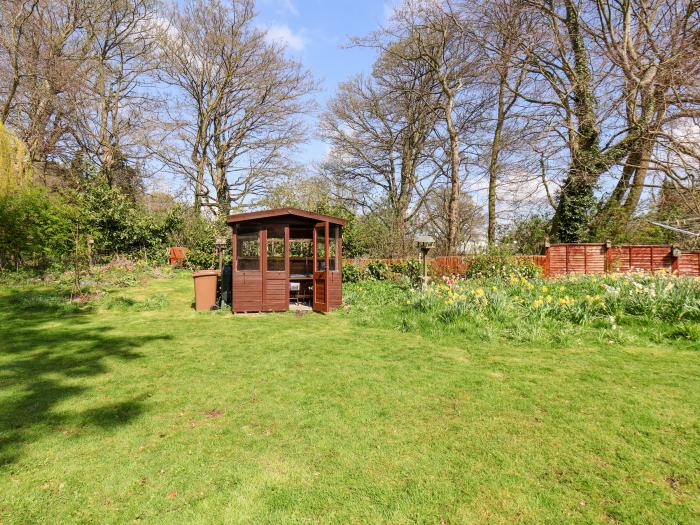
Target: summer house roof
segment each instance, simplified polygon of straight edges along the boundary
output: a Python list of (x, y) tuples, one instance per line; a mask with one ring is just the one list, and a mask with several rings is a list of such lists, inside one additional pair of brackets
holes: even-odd
[(320, 214), (299, 209), (286, 207), (288, 208), (282, 208), (234, 214), (227, 217), (227, 223), (230, 225), (237, 223), (278, 217), (291, 216), (303, 218), (316, 222), (327, 222), (342, 226), (346, 225), (348, 221), (344, 219), (327, 215)]

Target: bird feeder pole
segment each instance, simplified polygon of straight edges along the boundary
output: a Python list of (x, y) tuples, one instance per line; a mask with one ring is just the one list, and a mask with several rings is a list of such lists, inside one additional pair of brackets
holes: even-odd
[(422, 279), (421, 287), (424, 291), (427, 287), (428, 282), (427, 267), (427, 258), (428, 252), (435, 246), (435, 242), (433, 237), (425, 235), (420, 235), (415, 238), (416, 244), (420, 251), (421, 255)]

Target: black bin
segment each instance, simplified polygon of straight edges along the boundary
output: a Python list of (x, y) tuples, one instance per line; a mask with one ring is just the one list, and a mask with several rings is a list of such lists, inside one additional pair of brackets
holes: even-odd
[(221, 282), (221, 297), (224, 303), (225, 304), (230, 306), (232, 303), (232, 267), (231, 262), (227, 264), (223, 265), (222, 271)]

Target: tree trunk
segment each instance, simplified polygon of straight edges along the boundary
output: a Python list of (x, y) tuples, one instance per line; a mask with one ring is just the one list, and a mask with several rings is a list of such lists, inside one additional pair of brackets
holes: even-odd
[(500, 75), (497, 106), (497, 118), (492, 141), (489, 166), (488, 171), (489, 176), (488, 197), (488, 216), (487, 239), (490, 246), (495, 244), (497, 219), (496, 212), (496, 192), (498, 169), (498, 161), (501, 145), (501, 138), (505, 115), (505, 89), (506, 79), (504, 75)]
[(446, 110), (446, 121), (449, 138), (450, 154), (450, 192), (448, 204), (448, 230), (447, 249), (448, 255), (453, 255), (456, 251), (458, 246), (459, 238), (460, 197), (461, 183), (459, 173), (459, 166), (460, 162), (459, 151), (458, 133), (453, 121), (452, 114), (453, 98), (450, 97)]
[(114, 187), (114, 182), (112, 178), (113, 156), (111, 149), (111, 142), (109, 136), (109, 95), (108, 93), (105, 62), (105, 57), (103, 56), (99, 65), (99, 70), (96, 89), (100, 102), (100, 125), (98, 135), (98, 140), (100, 152), (100, 159), (102, 171), (106, 177), (110, 187)]
[(644, 139), (640, 140), (638, 148), (635, 150), (639, 153), (636, 155), (637, 163), (634, 172), (634, 177), (628, 194), (623, 206), (625, 218), (628, 219), (633, 215), (637, 208), (644, 188), (645, 181), (649, 166), (654, 140), (646, 136)]
[(203, 159), (199, 160), (193, 159), (197, 167), (197, 171), (195, 179), (194, 196), (194, 207), (196, 215), (201, 215), (203, 204), (203, 197), (205, 196), (204, 187), (205, 168)]
[(216, 184), (218, 215), (224, 217), (229, 214), (231, 206), (230, 188), (226, 174), (226, 168), (223, 166), (217, 166)]
[(8, 89), (7, 97), (0, 116), (0, 123), (5, 124), (9, 115), (13, 100), (20, 82), (20, 78), (16, 71), (13, 75), (12, 81)]
[(591, 174), (587, 173), (585, 164), (574, 162), (560, 194), (559, 201), (553, 220), (551, 236), (559, 242), (570, 243), (584, 242), (588, 236), (588, 215), (594, 201), (593, 186), (590, 182)]
[(571, 154), (569, 173), (559, 196), (559, 202), (553, 218), (551, 236), (561, 242), (580, 242), (587, 239), (589, 214), (593, 201), (593, 190), (600, 172), (601, 153), (598, 146), (599, 134), (596, 124), (595, 99), (592, 87), (592, 76), (589, 58), (580, 26), (578, 10), (571, 0), (566, 0), (566, 26), (574, 60), (573, 72), (570, 79), (572, 85), (574, 106), (573, 111), (576, 118), (576, 130), (571, 136), (570, 150)]

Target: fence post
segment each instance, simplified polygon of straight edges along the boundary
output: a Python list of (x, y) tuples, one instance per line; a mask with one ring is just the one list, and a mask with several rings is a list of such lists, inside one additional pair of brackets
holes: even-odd
[(672, 266), (672, 273), (676, 274), (680, 274), (680, 265), (679, 265), (682, 252), (680, 248), (672, 245), (672, 255), (673, 259)]
[(548, 239), (546, 238), (544, 243), (545, 249), (545, 253), (544, 276), (549, 278), (550, 274), (550, 249), (551, 245)]
[(605, 267), (604, 269), (606, 274), (610, 273), (612, 265), (611, 256), (612, 258), (612, 251), (611, 253), (612, 244), (610, 240), (606, 240), (605, 243)]

